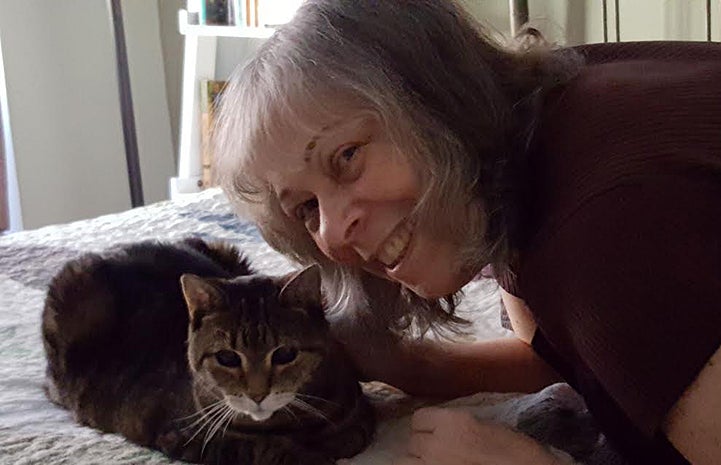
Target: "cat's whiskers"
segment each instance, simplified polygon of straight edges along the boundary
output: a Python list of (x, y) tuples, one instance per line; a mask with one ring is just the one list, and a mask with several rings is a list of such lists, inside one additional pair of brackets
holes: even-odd
[(209, 410), (214, 407), (222, 403), (222, 400), (219, 400), (202, 408), (190, 415), (183, 417), (178, 418), (174, 421), (180, 422), (184, 420), (189, 420), (194, 418), (195, 417), (199, 416), (203, 416), (208, 413)]
[(187, 426), (181, 429), (184, 431), (191, 428), (201, 423), (205, 423), (199, 428), (203, 429), (202, 428), (208, 421), (210, 417), (212, 417), (221, 410), (223, 409), (223, 405), (220, 401), (213, 404), (200, 412), (195, 413), (200, 415), (200, 418), (196, 419), (194, 422)]
[(202, 456), (207, 445), (213, 438), (225, 422), (228, 417), (234, 417), (235, 412), (229, 405), (223, 404), (223, 408), (221, 414), (215, 417), (211, 426), (206, 433), (201, 450), (201, 456)]
[(222, 433), (221, 437), (224, 437), (228, 427), (233, 421), (237, 415), (237, 411), (236, 413), (233, 409), (231, 409), (232, 413), (233, 414), (229, 415)]
[[(212, 412), (207, 415), (202, 417), (197, 423), (202, 422), (198, 427), (195, 433), (186, 441), (185, 445), (189, 444), (201, 431), (210, 425), (213, 425), (217, 419), (223, 415), (227, 407), (224, 403), (222, 403), (213, 407)], [(204, 441), (203, 446), (203, 450), (204, 448), (207, 441)]]
[(305, 412), (318, 417), (326, 421), (331, 424), (335, 423), (329, 419), (324, 413), (315, 407), (308, 403), (296, 397), (290, 404), (294, 405)]

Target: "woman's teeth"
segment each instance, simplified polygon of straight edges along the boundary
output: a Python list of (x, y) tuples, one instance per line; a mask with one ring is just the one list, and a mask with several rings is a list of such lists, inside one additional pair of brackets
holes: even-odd
[(401, 260), (404, 256), (410, 242), (411, 234), (410, 226), (406, 223), (404, 223), (397, 227), (390, 236), (381, 246), (378, 253), (378, 260), (389, 268), (394, 268)]

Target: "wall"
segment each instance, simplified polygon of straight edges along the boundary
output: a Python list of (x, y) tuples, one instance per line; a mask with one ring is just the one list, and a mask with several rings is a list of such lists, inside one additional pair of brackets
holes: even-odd
[[(621, 19), (620, 26), (622, 40), (705, 40), (705, 0), (620, 0)], [(602, 0), (529, 0), (530, 17), (532, 24), (542, 30), (549, 40), (564, 45), (572, 45), (604, 41)], [(248, 60), (262, 41), (249, 39), (219, 38), (217, 43), (215, 79), (227, 79), (234, 69)], [(509, 23), (508, 0), (459, 0), (483, 25), (498, 35), (509, 37)], [(179, 73), (180, 67), (178, 63), (180, 52), (177, 47), (177, 0), (158, 0), (162, 6), (163, 39), (167, 75), (170, 68)], [(170, 82), (177, 77), (169, 74), (167, 83), (169, 105), (172, 114), (176, 116), (180, 103), (179, 91), (172, 90), (180, 81)], [(714, 40), (721, 40), (721, 2), (713, 2)], [(613, 0), (608, 0), (608, 27), (609, 40), (615, 40), (615, 13)], [(177, 141), (176, 127), (173, 141)], [(166, 41), (176, 45), (166, 46)]]
[[(9, 119), (11, 123), (23, 224), (26, 228), (96, 216), (129, 208), (130, 204), (116, 75), (114, 45), (107, 2), (95, 0), (0, 0), (0, 38), (2, 43)], [(143, 0), (124, 0), (126, 36), (145, 197), (148, 202), (166, 198), (168, 178), (174, 171), (170, 130), (160, 45), (159, 22), (156, 3)]]
[(217, 43), (216, 60), (216, 79), (225, 80), (229, 77), (236, 68), (242, 66), (253, 54), (260, 46), (264, 41), (261, 39), (237, 38), (219, 38)]
[(156, 2), (144, 0), (123, 0), (122, 4), (132, 93), (134, 104), (134, 111), (145, 203), (148, 204), (169, 198), (169, 178), (174, 175), (176, 168), (166, 87), (166, 76), (161, 41), (159, 8)]
[(157, 0), (160, 17), (160, 31), (165, 78), (167, 104), (170, 118), (171, 135), (175, 162), (177, 162), (181, 108), (183, 53), (183, 37), (178, 31), (178, 11), (185, 7), (185, 0)]
[[(622, 41), (645, 40), (706, 40), (705, 23), (706, 19), (705, 0), (619, 0), (621, 14), (620, 29)], [(550, 41), (566, 45), (600, 42), (604, 40), (602, 0), (529, 0), (529, 21), (541, 30)], [(458, 0), (484, 26), (495, 34), (508, 38), (510, 34), (508, 0)], [(217, 78), (225, 78), (236, 65), (246, 61), (258, 44), (245, 39), (219, 39), (217, 54)], [(713, 40), (721, 41), (721, 2), (713, 1), (712, 5), (713, 29)], [(608, 34), (610, 41), (615, 40), (615, 1), (607, 0)]]
[[(706, 40), (706, 0), (619, 0), (619, 7), (621, 15), (620, 30), (622, 41), (648, 40)], [(529, 0), (529, 17), (531, 22), (542, 30), (552, 40), (569, 45), (603, 42), (603, 12), (601, 0)], [(461, 0), (471, 13), (484, 24), (507, 35), (509, 30), (508, 7), (508, 0)], [(713, 1), (712, 5), (713, 31), (712, 40), (721, 40), (721, 2)], [(608, 28), (609, 40), (615, 40), (615, 1), (607, 0)]]
[(3, 160), (5, 164), (4, 168), (7, 205), (7, 218), (8, 222), (7, 227), (7, 231), (16, 231), (23, 229), (19, 193), (19, 189), (17, 182), (16, 170), (12, 137), (11, 136), (12, 130), (9, 119), (9, 112), (7, 102), (7, 97), (5, 76), (3, 62), (1, 33), (0, 36), (0, 132), (0, 142), (2, 145), (2, 150)]
[(0, 21), (9, 110), (24, 226), (28, 228), (121, 210), (129, 207), (129, 201), (113, 54), (113, 44), (105, 3), (92, 0), (75, 0), (71, 2), (59, 2), (51, 0), (0, 1)]

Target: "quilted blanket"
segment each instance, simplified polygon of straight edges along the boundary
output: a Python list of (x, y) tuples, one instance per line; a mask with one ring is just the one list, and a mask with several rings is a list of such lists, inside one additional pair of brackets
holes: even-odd
[[(44, 396), (43, 389), (45, 363), (40, 334), (40, 317), (47, 284), (63, 263), (86, 252), (98, 252), (118, 244), (151, 239), (172, 240), (193, 235), (209, 240), (224, 240), (238, 245), (249, 257), (257, 270), (273, 274), (290, 272), (294, 267), (265, 243), (253, 225), (234, 215), (220, 190), (209, 190), (187, 199), (165, 202), (97, 218), (0, 236), (0, 464), (17, 465), (40, 464), (177, 464), (159, 453), (133, 445), (117, 435), (103, 434), (75, 424), (68, 412), (50, 403)], [(545, 443), (566, 462), (601, 463), (621, 463), (599, 433), (580, 398), (567, 385), (559, 384), (532, 395), (483, 393), (450, 402), (449, 407), (472, 410), (479, 418), (506, 423), (535, 437)], [(396, 455), (402, 452), (408, 432), (409, 414), (421, 403), (378, 383), (370, 383), (364, 388), (378, 406), (381, 419), (376, 440), (363, 454), (342, 463), (357, 465), (390, 465)], [(473, 321), (472, 338), (480, 339), (508, 335), (500, 325), (498, 288), (493, 280), (479, 280), (468, 285), (461, 307), (462, 314)]]

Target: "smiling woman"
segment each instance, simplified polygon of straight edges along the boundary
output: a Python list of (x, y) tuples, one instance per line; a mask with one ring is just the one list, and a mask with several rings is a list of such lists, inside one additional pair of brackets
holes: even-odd
[[(247, 206), (269, 244), (299, 262), (321, 264), (325, 297), (334, 311), (332, 323), (366, 378), (383, 380), (417, 395), (455, 396), (482, 390), (535, 390), (561, 377), (584, 395), (590, 409), (610, 439), (637, 463), (684, 463), (684, 457), (713, 464), (719, 454), (721, 412), (698, 432), (698, 412), (715, 405), (704, 392), (711, 357), (721, 344), (721, 261), (721, 210), (720, 100), (721, 50), (718, 45), (665, 43), (618, 44), (552, 49), (533, 28), (508, 47), (493, 41), (453, 0), (426, 0), (397, 2), (308, 0), (289, 24), (279, 29), (229, 84), (221, 107), (216, 139), (222, 185), (235, 204)], [(445, 438), (471, 433), (444, 414), (427, 416), (414, 433), (405, 463), (541, 463), (539, 448), (513, 431), (480, 440), (486, 429), (477, 427), (460, 450), (450, 450)], [(489, 265), (501, 285), (517, 338), (462, 345), (400, 338), (416, 329), (460, 323), (454, 315), (455, 297), (462, 287)], [(677, 351), (669, 341), (683, 343), (684, 352)]]
[[(492, 168), (525, 143), (523, 138), (509, 146), (508, 140), (529, 126), (532, 115), (519, 109), (537, 106), (538, 86), (563, 81), (575, 71), (578, 61), (575, 53), (549, 55), (541, 45), (520, 55), (504, 49), (475, 28), (470, 17), (445, 2), (420, 2), (411, 15), (407, 5), (384, 4), (383, 11), (335, 5), (311, 2), (300, 10), (295, 19), (265, 43), (257, 57), (229, 85), (220, 111), (216, 140), (220, 181), (238, 202), (255, 201), (254, 215), (270, 244), (304, 263), (325, 262), (326, 278), (339, 284), (328, 286), (331, 301), (341, 305), (359, 285), (350, 264), (401, 283), (419, 297), (449, 298), (488, 262), (505, 263), (510, 252), (501, 192), (508, 182)], [(414, 302), (398, 314), (417, 315), (423, 327), (434, 320), (449, 321), (444, 304), (410, 297)], [(437, 47), (436, 38), (449, 32), (452, 36), (440, 56), (423, 53), (424, 48)], [(492, 66), (508, 80), (503, 86), (474, 71)], [(320, 36), (305, 34), (309, 30), (323, 30), (329, 14), (345, 29), (330, 29)], [(399, 44), (385, 44), (390, 30), (400, 28), (410, 36)], [(378, 15), (386, 19), (374, 28), (358, 27)], [(413, 27), (420, 17), (428, 21), (425, 28)], [(489, 154), (487, 160), (471, 155), (478, 152)], [(389, 256), (400, 253), (405, 248), (404, 260)], [(388, 324), (408, 325), (391, 317)]]
[[(445, 282), (452, 274), (418, 275), (428, 270), (429, 254), (434, 254), (436, 260), (447, 260), (446, 269), (453, 269), (459, 260), (444, 251), (445, 243), (418, 226), (417, 208), (423, 192), (421, 175), (411, 164), (408, 157), (395, 146), (374, 117), (350, 118), (349, 124), (324, 126), (308, 143), (299, 143), (290, 154), (276, 153), (259, 161), (253, 168), (264, 173), (288, 220), (302, 223), (321, 252), (336, 262), (361, 267), (373, 273), (400, 282), (421, 296), (438, 298), (451, 293), (469, 279), (465, 275), (462, 282)], [(298, 168), (288, 169), (288, 158), (303, 159)]]

